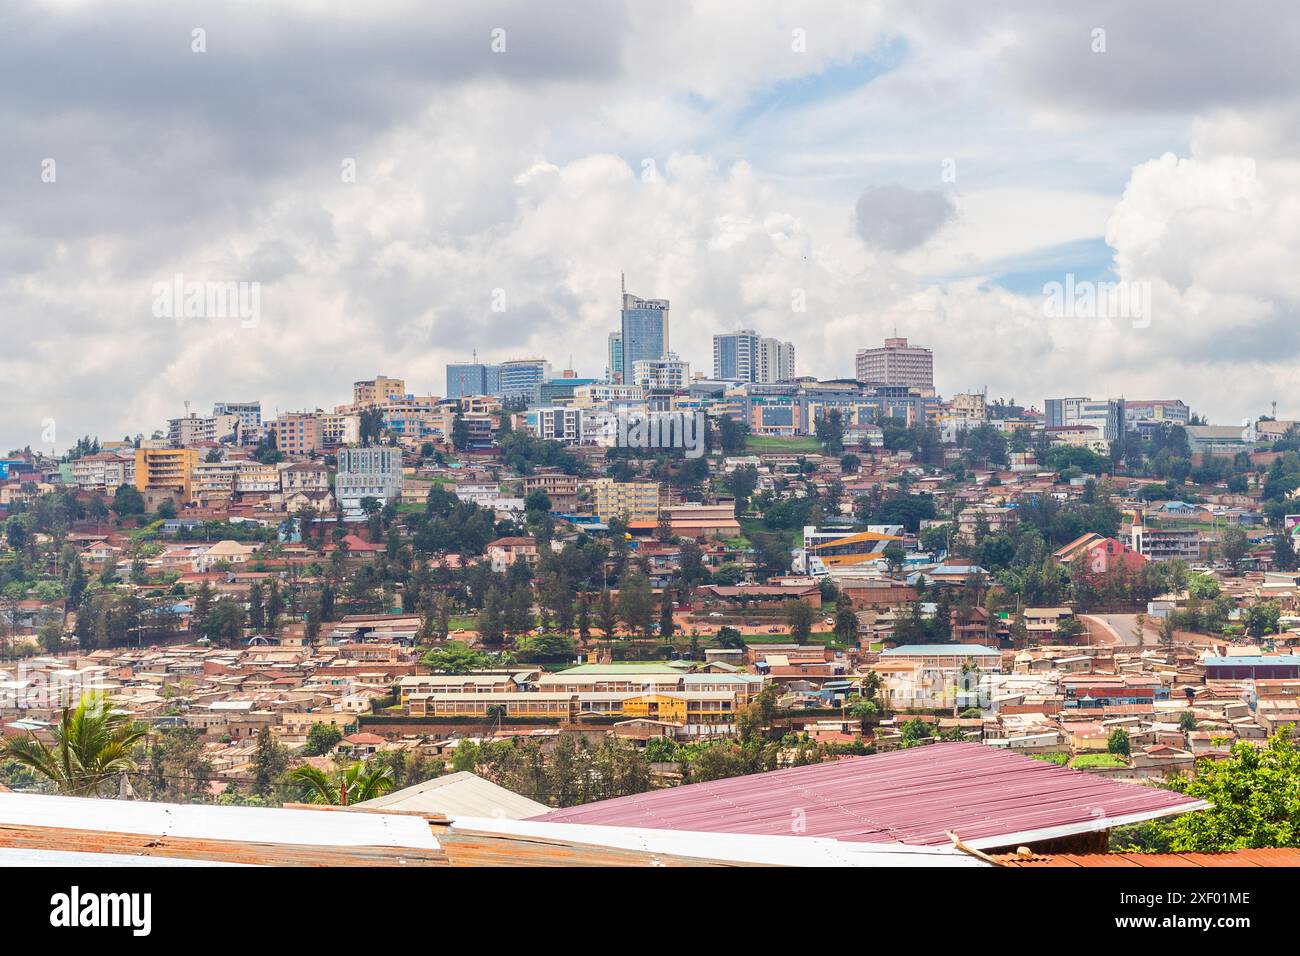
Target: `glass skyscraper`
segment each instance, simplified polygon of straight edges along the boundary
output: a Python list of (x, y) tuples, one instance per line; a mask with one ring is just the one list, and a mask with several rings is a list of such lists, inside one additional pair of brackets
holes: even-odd
[(500, 383), (499, 366), (480, 363), (453, 363), (446, 366), (446, 392), (444, 397), (453, 398), (481, 395), (498, 395), (500, 391)]
[(643, 299), (624, 292), (622, 298), (621, 322), (622, 382), (626, 384), (633, 381), (634, 363), (643, 360), (660, 360), (666, 357), (669, 347), (669, 301), (661, 299)]
[(740, 330), (735, 332), (713, 335), (713, 374), (715, 379), (761, 383), (773, 383), (793, 378), (795, 374), (795, 352), (793, 344), (761, 336), (753, 330)]
[(622, 336), (621, 330), (609, 333), (608, 342), (607, 379), (610, 383), (621, 382), (623, 365)]

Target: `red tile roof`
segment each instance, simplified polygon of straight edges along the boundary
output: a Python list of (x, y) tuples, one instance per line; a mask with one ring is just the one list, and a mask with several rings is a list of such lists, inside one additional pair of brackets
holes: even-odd
[(679, 787), (554, 811), (535, 819), (547, 821), (714, 832), (823, 837), (859, 842), (899, 842), (917, 845), (946, 845), (949, 830), (977, 849), (1008, 846), (1098, 830), (1206, 807), (1205, 803), (1172, 792), (1114, 781), (973, 743), (943, 743), (887, 753)]

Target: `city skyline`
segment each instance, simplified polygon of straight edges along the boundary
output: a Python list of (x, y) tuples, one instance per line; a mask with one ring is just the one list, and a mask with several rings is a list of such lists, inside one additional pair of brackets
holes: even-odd
[[(144, 14), (68, 6), (56, 23), (22, 2), (12, 9), (0, 62), (42, 96), (8, 100), (12, 134), (3, 145), (6, 271), (0, 301), (14, 334), (0, 366), (20, 400), (0, 409), (0, 446), (40, 446), (49, 421), (61, 436), (127, 433), (211, 395), (257, 395), (271, 409), (313, 405), (319, 381), (389, 367), (436, 391), (446, 365), (477, 347), (484, 362), (547, 352), (597, 376), (607, 364), (611, 295), (625, 269), (631, 287), (675, 303), (672, 350), (703, 367), (711, 335), (746, 327), (798, 343), (800, 371), (826, 378), (846, 374), (843, 355), (894, 332), (954, 358), (934, 383), (942, 394), (987, 384), (992, 395), (1175, 393), (1224, 422), (1262, 413), (1294, 386), (1296, 294), (1285, 277), (1296, 252), (1288, 218), (1300, 179), (1281, 130), (1300, 105), (1285, 53), (1300, 18), (1283, 4), (1246, 24), (1215, 8), (1189, 19), (1176, 4), (1100, 4), (1085, 12), (993, 3), (976, 15), (955, 5), (831, 4), (807, 10), (773, 6), (743, 24), (707, 4), (663, 21), (629, 4), (576, 4), (545, 12), (521, 3), (437, 13), (405, 8), (400, 30), (362, 11), (363, 36), (344, 20), (212, 7)], [(1068, 280), (1149, 283), (1151, 323), (1045, 314), (1043, 286)], [(190, 317), (153, 301), (177, 276), (185, 283), (257, 283), (258, 318)], [(222, 108), (232, 91), (280, 90), (264, 107)], [(1212, 90), (1185, 77), (1188, 60), (1231, 80)], [(69, 122), (91, 88), (103, 110), (79, 126)], [(313, 67), (332, 58), (348, 65), (346, 83)], [(206, 50), (192, 52), (193, 20), (204, 20)], [(501, 27), (507, 45), (494, 53), (491, 30)], [(290, 104), (294, 129), (273, 120)]]

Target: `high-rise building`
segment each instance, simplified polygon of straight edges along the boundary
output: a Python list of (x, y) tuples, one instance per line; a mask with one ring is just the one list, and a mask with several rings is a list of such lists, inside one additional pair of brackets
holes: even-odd
[(622, 383), (623, 355), (622, 331), (610, 332), (608, 338), (608, 360), (606, 380), (611, 383)]
[(484, 395), (498, 395), (500, 390), (500, 369), (498, 365), (471, 362), (469, 363), (449, 363), (446, 367), (446, 388), (445, 397), (450, 398)]
[(551, 379), (551, 367), (549, 362), (543, 359), (520, 359), (501, 363), (499, 367), (499, 396), (505, 400), (514, 400), (537, 401), (539, 385)]
[(599, 478), (592, 482), (595, 512), (604, 521), (621, 516), (630, 520), (655, 520), (658, 516), (660, 501), (660, 488), (658, 482), (620, 482), (610, 478)]
[(335, 498), (346, 517), (355, 518), (364, 514), (361, 504), (365, 498), (373, 498), (382, 504), (394, 501), (401, 496), (403, 481), (401, 449), (395, 446), (343, 447), (337, 453), (338, 470), (335, 479)]
[(1091, 426), (1097, 430), (1098, 437), (1110, 441), (1120, 438), (1125, 425), (1125, 403), (1123, 399), (1111, 399), (1095, 400), (1085, 397), (1046, 399), (1044, 405), (1044, 427), (1049, 428), (1062, 428), (1082, 426)]
[(905, 337), (887, 337), (883, 347), (859, 350), (856, 356), (856, 378), (860, 381), (872, 384), (899, 385), (918, 389), (927, 394), (934, 393), (933, 356), (930, 349), (910, 345)]
[(680, 359), (675, 353), (669, 353), (665, 358), (656, 360), (640, 360), (634, 364), (632, 384), (647, 389), (680, 389), (686, 387), (690, 379), (689, 363)]
[(366, 406), (382, 404), (404, 397), (406, 393), (404, 380), (378, 376), (374, 379), (354, 382), (354, 394), (353, 401), (355, 406)]
[(621, 323), (621, 370), (623, 383), (631, 383), (634, 363), (644, 360), (659, 360), (665, 357), (669, 348), (669, 301), (664, 299), (643, 299), (624, 292), (622, 298)]
[(134, 476), (135, 487), (140, 491), (174, 491), (180, 499), (180, 503), (187, 503), (190, 497), (193, 472), (199, 460), (198, 450), (183, 448), (143, 448), (136, 449)]
[(277, 448), (288, 455), (308, 455), (322, 448), (324, 444), (323, 430), (320, 419), (315, 412), (286, 412), (279, 415), (271, 424), (271, 429)]
[(219, 402), (214, 404), (213, 411), (213, 417), (230, 414), (238, 415), (245, 426), (254, 429), (259, 428), (262, 422), (260, 400), (251, 402)]
[(739, 330), (735, 332), (714, 335), (713, 340), (713, 375), (715, 379), (767, 384), (795, 378), (795, 349), (792, 343), (759, 336), (755, 330)]
[(225, 443), (238, 442), (244, 422), (238, 414), (218, 414), (208, 417), (201, 417), (192, 412), (186, 416), (168, 420), (169, 443), (176, 448), (187, 447), (204, 442)]

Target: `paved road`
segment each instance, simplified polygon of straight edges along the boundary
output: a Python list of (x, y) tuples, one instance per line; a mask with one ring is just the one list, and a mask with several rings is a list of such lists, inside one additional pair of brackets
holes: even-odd
[(1110, 643), (1120, 646), (1137, 647), (1142, 643), (1137, 632), (1136, 621), (1137, 615), (1131, 614), (1100, 614), (1096, 615), (1079, 615), (1083, 619), (1099, 624), (1102, 631), (1111, 635)]

